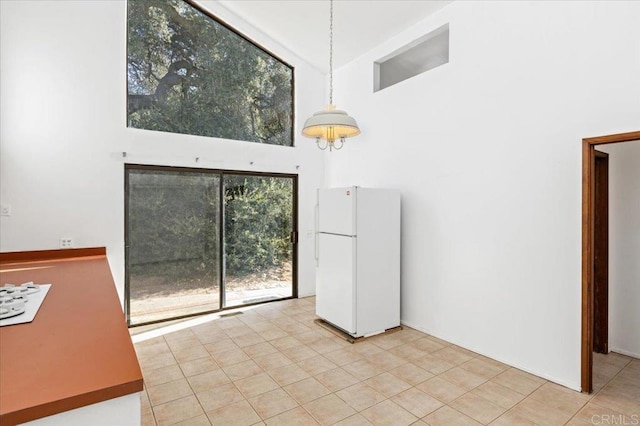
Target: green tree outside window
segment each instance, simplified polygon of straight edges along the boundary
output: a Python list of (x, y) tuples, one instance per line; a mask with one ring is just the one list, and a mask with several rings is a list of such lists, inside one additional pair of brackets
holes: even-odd
[(293, 68), (273, 56), (197, 8), (182, 0), (128, 0), (128, 41), (127, 64), (128, 92), (128, 126), (136, 128), (289, 146), (293, 145), (292, 125), (293, 107)]

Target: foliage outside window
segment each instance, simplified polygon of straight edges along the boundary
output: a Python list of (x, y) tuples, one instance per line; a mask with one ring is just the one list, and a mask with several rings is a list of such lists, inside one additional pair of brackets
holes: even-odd
[(282, 269), (284, 265), (291, 264), (292, 260), (290, 233), (293, 228), (292, 218), (293, 204), (293, 180), (289, 178), (266, 177), (235, 175), (224, 175), (225, 191), (225, 210), (224, 214), (226, 263), (227, 272), (238, 275), (256, 272), (271, 274), (274, 269)]
[[(172, 264), (170, 269), (177, 274), (174, 278), (169, 270), (163, 271), (166, 278), (177, 280), (181, 277), (190, 276), (188, 270), (195, 265), (208, 265), (212, 250), (216, 252), (220, 230), (218, 222), (220, 217), (224, 217), (224, 228), (227, 271), (239, 275), (257, 271), (265, 274), (287, 262), (291, 262), (291, 250), (290, 233), (293, 228), (292, 220), (293, 202), (293, 182), (291, 178), (202, 173), (131, 169), (129, 173), (129, 211), (130, 239), (137, 243), (130, 249), (130, 262), (132, 266), (158, 269), (158, 263)], [(224, 215), (219, 210), (219, 186), (224, 183)], [(206, 272), (213, 277), (217, 276), (219, 270), (214, 268)], [(175, 266), (175, 262), (182, 262), (185, 270)]]
[(293, 108), (293, 69), (289, 66), (184, 0), (128, 0), (128, 51), (127, 66), (128, 88), (128, 126), (136, 128), (214, 137), (279, 145), (293, 146), (292, 124)]
[(295, 225), (295, 208), (296, 177), (291, 175), (248, 174), (230, 171), (127, 165), (125, 178), (126, 256), (125, 274), (126, 310), (129, 324), (134, 325), (223, 309), (229, 307), (290, 297), (295, 294), (295, 246), (291, 238)]

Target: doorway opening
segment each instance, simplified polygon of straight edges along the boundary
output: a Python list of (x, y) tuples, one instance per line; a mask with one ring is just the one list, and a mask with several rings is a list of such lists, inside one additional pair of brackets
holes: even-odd
[(126, 164), (125, 169), (125, 310), (128, 326), (138, 326), (297, 296), (297, 175), (276, 174)]
[[(596, 235), (596, 220), (602, 222), (602, 207), (598, 209), (600, 213), (596, 216), (596, 192), (598, 200), (603, 203), (603, 183), (602, 176), (608, 168), (603, 165), (608, 160), (603, 160), (604, 156), (596, 153), (596, 146), (600, 145), (636, 141), (640, 140), (640, 131), (624, 133), (582, 139), (582, 146), (582, 292), (581, 300), (582, 306), (581, 370), (581, 387), (583, 392), (592, 392), (593, 386), (593, 354), (594, 348), (608, 351), (606, 332), (602, 330), (604, 318), (603, 306), (604, 302), (601, 298), (596, 306), (596, 292), (603, 293), (603, 281), (598, 278), (603, 276), (605, 272), (600, 265), (608, 264), (603, 257), (605, 253), (602, 246), (596, 244), (597, 239), (602, 242), (603, 235)], [(600, 233), (604, 227), (598, 226)], [(596, 288), (596, 280), (599, 280), (598, 288)], [(598, 330), (593, 328), (598, 323)]]
[(609, 197), (608, 189), (609, 185), (609, 153), (595, 150), (594, 175), (594, 284), (593, 288), (594, 294), (593, 325), (593, 352), (608, 354), (608, 332), (609, 284), (608, 280), (609, 274)]

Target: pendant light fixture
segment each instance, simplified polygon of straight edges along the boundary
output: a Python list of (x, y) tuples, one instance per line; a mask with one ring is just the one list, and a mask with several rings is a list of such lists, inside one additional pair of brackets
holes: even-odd
[(329, 70), (329, 104), (325, 110), (314, 113), (312, 117), (308, 118), (301, 133), (305, 136), (316, 139), (317, 146), (322, 150), (329, 148), (329, 151), (341, 149), (344, 145), (346, 138), (356, 136), (361, 133), (355, 120), (344, 111), (335, 109), (335, 105), (333, 105), (333, 0), (330, 0), (330, 17)]

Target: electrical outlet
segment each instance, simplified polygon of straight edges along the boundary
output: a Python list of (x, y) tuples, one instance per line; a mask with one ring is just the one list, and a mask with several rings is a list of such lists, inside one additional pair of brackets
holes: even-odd
[(64, 238), (60, 238), (60, 248), (72, 248), (73, 246), (73, 242), (72, 238), (66, 238), (62, 237)]
[(3, 216), (11, 216), (11, 206), (8, 204), (2, 204), (0, 207), (0, 215)]

